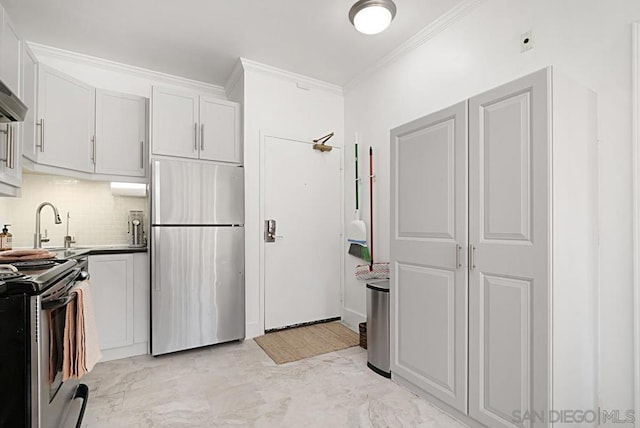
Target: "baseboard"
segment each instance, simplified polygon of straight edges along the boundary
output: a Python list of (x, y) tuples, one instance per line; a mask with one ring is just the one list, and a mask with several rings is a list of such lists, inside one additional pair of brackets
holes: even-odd
[(357, 312), (347, 308), (343, 308), (342, 322), (346, 325), (351, 329), (359, 333), (359, 328), (358, 324), (362, 322), (366, 322), (366, 315), (361, 314)]
[(391, 377), (392, 381), (409, 391), (424, 399), (454, 419), (471, 428), (486, 428), (486, 427), (465, 414), (436, 398), (392, 371)]
[(125, 358), (136, 356), (149, 354), (149, 347), (147, 341), (142, 343), (138, 343), (130, 346), (108, 349), (101, 351), (102, 355), (100, 362), (110, 361)]
[(259, 324), (260, 323), (249, 323), (251, 324), (246, 324), (245, 331), (245, 339), (251, 339), (255, 337), (261, 336), (264, 334), (264, 330), (262, 328)]
[(301, 327), (319, 324), (337, 321), (339, 321), (342, 319), (339, 317), (330, 318), (313, 321), (295, 324), (277, 328), (269, 329), (265, 329), (265, 334), (280, 331)]

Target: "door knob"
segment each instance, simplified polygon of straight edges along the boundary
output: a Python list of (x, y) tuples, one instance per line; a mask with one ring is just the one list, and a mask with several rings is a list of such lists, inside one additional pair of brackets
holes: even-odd
[(276, 220), (272, 219), (268, 219), (270, 220), (265, 220), (265, 239), (264, 237), (265, 242), (270, 243), (275, 242), (276, 238)]

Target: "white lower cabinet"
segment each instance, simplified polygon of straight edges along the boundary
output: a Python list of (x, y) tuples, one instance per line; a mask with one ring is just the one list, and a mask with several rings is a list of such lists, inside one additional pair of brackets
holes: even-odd
[(552, 426), (549, 410), (597, 410), (596, 378), (597, 354), (597, 230), (596, 95), (549, 68), (486, 92), (457, 105), (394, 129), (391, 133), (391, 367), (393, 378), (432, 399), (469, 423), (499, 428)]
[(89, 268), (91, 288), (97, 326), (99, 343), (103, 356), (102, 361), (105, 361), (148, 353), (149, 307), (149, 265), (147, 253), (128, 254), (99, 255), (89, 256)]

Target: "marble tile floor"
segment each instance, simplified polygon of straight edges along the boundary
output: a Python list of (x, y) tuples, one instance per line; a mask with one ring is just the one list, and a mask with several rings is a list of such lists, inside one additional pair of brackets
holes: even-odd
[(159, 357), (141, 356), (98, 364), (83, 380), (90, 388), (90, 397), (83, 423), (83, 427), (155, 427), (402, 427), (462, 428), (462, 424), (422, 399), (366, 368), (366, 350), (356, 347), (277, 366), (252, 339)]

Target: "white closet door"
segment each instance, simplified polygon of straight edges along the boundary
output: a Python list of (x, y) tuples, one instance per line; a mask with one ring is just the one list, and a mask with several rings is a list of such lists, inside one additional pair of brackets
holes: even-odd
[(531, 426), (526, 420), (520, 426), (514, 420), (518, 413), (546, 411), (548, 402), (549, 358), (549, 235), (550, 231), (549, 216), (549, 139), (550, 119), (548, 71), (543, 70), (470, 99), (469, 103), (470, 189), (470, 271), (469, 286), (470, 300), (469, 415), (489, 427)]
[(415, 384), (444, 402), (466, 413), (467, 405), (467, 275), (466, 258), (468, 198), (467, 185), (467, 103), (463, 102), (447, 109), (394, 129), (391, 134), (391, 260), (392, 272), (391, 295), (391, 371)]

